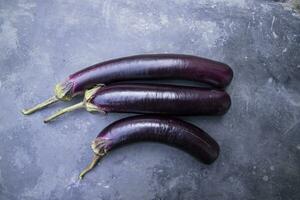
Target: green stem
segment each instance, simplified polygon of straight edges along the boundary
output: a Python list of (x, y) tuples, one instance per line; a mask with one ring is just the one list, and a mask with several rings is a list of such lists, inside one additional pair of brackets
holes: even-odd
[(94, 154), (94, 156), (92, 162), (80, 173), (79, 178), (79, 179), (83, 179), (83, 178), (85, 175), (87, 173), (93, 169), (97, 164), (102, 157), (102, 156)]
[(64, 114), (65, 113), (70, 112), (76, 110), (80, 108), (84, 108), (85, 106), (84, 102), (80, 102), (80, 103), (73, 105), (69, 107), (67, 107), (58, 111), (55, 113), (51, 115), (43, 121), (46, 123), (58, 117), (59, 116)]
[(39, 110), (44, 108), (45, 107), (58, 101), (59, 101), (58, 97), (57, 99), (56, 96), (52, 96), (54, 97), (51, 97), (43, 102), (29, 109), (23, 109), (22, 112), (24, 115), (28, 115), (33, 113)]

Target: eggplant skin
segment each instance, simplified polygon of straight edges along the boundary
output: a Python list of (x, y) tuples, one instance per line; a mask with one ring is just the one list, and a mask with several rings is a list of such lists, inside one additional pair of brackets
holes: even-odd
[(192, 155), (206, 164), (211, 164), (217, 159), (220, 149), (218, 143), (214, 139), (201, 129), (194, 125), (179, 119), (161, 116), (142, 115), (125, 118), (117, 121), (108, 126), (100, 132), (96, 139), (104, 141), (105, 145), (105, 150), (109, 151), (123, 145), (143, 141), (151, 141), (164, 143), (181, 149)]
[(99, 89), (89, 101), (100, 109), (105, 112), (118, 112), (148, 114), (179, 115), (221, 115), (226, 113), (230, 107), (231, 103), (230, 96), (224, 91), (199, 88), (200, 87), (181, 86), (158, 84), (116, 84), (114, 85), (110, 85)]
[(222, 88), (226, 87), (231, 81), (233, 77), (233, 71), (229, 66), (223, 63), (191, 55), (175, 54), (145, 54), (143, 55), (138, 55), (120, 58), (102, 62), (86, 68), (71, 75), (69, 77), (67, 81), (72, 84), (72, 90), (73, 94), (82, 92), (86, 89), (98, 84), (106, 84), (123, 81), (132, 80), (169, 79), (179, 79), (195, 81), (209, 84), (215, 87)]

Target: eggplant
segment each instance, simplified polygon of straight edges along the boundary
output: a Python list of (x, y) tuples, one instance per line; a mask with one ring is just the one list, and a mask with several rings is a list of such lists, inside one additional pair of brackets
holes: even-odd
[(83, 170), (79, 176), (81, 180), (86, 173), (93, 169), (100, 159), (104, 157), (110, 151), (123, 145), (143, 141), (151, 141), (163, 143), (179, 148), (185, 151), (206, 164), (211, 164), (216, 160), (219, 154), (220, 150), (218, 143), (204, 131), (196, 126), (179, 119), (161, 116), (149, 115), (147, 115), (128, 117), (117, 121), (104, 128), (92, 142), (91, 147), (94, 153), (94, 157), (91, 163)]
[(218, 88), (224, 88), (230, 83), (233, 77), (233, 71), (229, 66), (223, 63), (191, 55), (173, 54), (148, 54), (119, 58), (99, 63), (79, 71), (71, 75), (64, 81), (55, 85), (55, 96), (52, 97), (32, 108), (22, 110), (22, 113), (26, 115), (30, 114), (60, 100), (65, 101), (71, 100), (75, 96), (83, 93), (86, 89), (90, 89), (96, 85), (104, 85), (117, 82), (132, 80), (170, 79), (179, 79), (195, 81), (209, 84)]
[(130, 113), (151, 114), (174, 115), (221, 115), (227, 112), (231, 104), (231, 100), (229, 95), (225, 91), (187, 86), (180, 86), (160, 84), (115, 84), (102, 87), (96, 87), (90, 90), (87, 90), (83, 101), (79, 103), (61, 110), (55, 113), (43, 121), (46, 123), (63, 114), (80, 108), (85, 108), (89, 111), (97, 111), (103, 113), (111, 112)]

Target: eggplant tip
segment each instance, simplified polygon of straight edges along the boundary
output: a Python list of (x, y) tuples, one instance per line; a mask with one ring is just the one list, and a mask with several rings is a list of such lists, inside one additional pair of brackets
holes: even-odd
[(21, 111), (24, 115), (28, 115), (33, 113), (39, 110), (43, 109), (48, 106), (59, 101), (59, 99), (54, 96), (51, 97), (41, 103), (38, 104), (33, 107), (28, 109), (24, 109)]
[(30, 113), (29, 110), (23, 109), (21, 110), (22, 114), (27, 115), (31, 114)]
[(78, 180), (82, 180), (84, 176), (85, 175), (80, 174), (78, 178), (80, 179)]
[(81, 181), (85, 175), (90, 171), (97, 165), (99, 161), (102, 157), (103, 156), (99, 155), (94, 154), (93, 160), (91, 162), (85, 169), (82, 169), (84, 170), (80, 173), (79, 178)]
[(43, 122), (45, 123), (47, 123), (51, 120), (47, 119), (44, 119)]

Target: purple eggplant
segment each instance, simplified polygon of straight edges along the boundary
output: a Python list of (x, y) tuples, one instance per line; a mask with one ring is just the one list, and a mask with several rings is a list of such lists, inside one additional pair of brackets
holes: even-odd
[(152, 114), (175, 115), (221, 115), (227, 112), (231, 104), (230, 96), (225, 91), (199, 88), (200, 87), (181, 86), (158, 84), (115, 84), (102, 87), (97, 87), (86, 91), (84, 101), (61, 110), (44, 120), (44, 122), (48, 122), (57, 117), (67, 112), (80, 108), (85, 108), (89, 111), (96, 111), (104, 113), (111, 112), (131, 113)]
[(222, 88), (226, 87), (231, 82), (233, 75), (232, 69), (226, 64), (211, 60), (195, 56), (176, 54), (148, 54), (144, 55), (139, 55), (115, 59), (93, 65), (75, 73), (69, 76), (64, 82), (60, 83), (55, 86), (55, 96), (52, 97), (30, 109), (22, 110), (23, 114), (30, 114), (60, 100), (66, 101), (90, 88), (96, 85), (104, 85), (116, 82), (132, 80), (169, 79), (179, 79), (195, 81), (209, 84), (215, 87)]
[(143, 141), (150, 141), (159, 142), (174, 146), (187, 152), (206, 164), (211, 164), (217, 159), (220, 149), (218, 143), (204, 131), (194, 125), (178, 119), (160, 116), (135, 116), (122, 119), (115, 122), (103, 129), (92, 143), (91, 147), (94, 153), (93, 161), (83, 170), (79, 177), (81, 178), (95, 166), (101, 158), (102, 158), (110, 151), (122, 145)]

